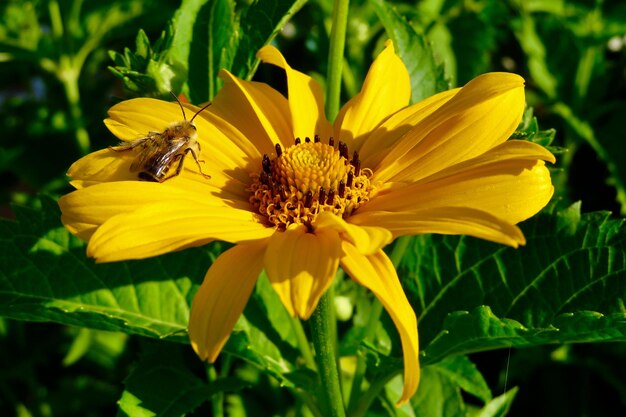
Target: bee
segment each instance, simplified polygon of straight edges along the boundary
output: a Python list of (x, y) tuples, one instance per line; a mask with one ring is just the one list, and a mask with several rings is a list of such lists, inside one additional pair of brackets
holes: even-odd
[[(112, 151), (121, 152), (138, 149), (138, 153), (130, 165), (130, 172), (138, 172), (139, 179), (161, 183), (179, 175), (182, 171), (186, 155), (190, 153), (197, 165), (201, 175), (207, 178), (211, 176), (203, 173), (200, 162), (205, 162), (198, 159), (201, 149), (200, 144), (197, 140), (197, 130), (193, 122), (196, 116), (212, 104), (209, 103), (203, 107), (188, 121), (182, 104), (178, 98), (172, 93), (179, 105), (183, 114), (183, 121), (173, 123), (161, 132), (148, 132), (147, 136), (123, 143), (115, 147), (109, 147)], [(169, 174), (175, 164), (177, 164), (174, 172)]]

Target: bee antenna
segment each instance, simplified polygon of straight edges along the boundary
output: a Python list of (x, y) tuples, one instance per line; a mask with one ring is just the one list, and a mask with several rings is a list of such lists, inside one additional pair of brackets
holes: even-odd
[(175, 99), (178, 103), (180, 107), (183, 114), (184, 119), (186, 122), (186, 116), (183, 105), (182, 104), (175, 93), (170, 90), (170, 93)]
[(194, 115), (190, 121), (190, 123), (192, 123), (196, 116), (202, 112), (204, 110), (209, 107), (212, 103), (210, 102), (204, 106), (194, 114)]

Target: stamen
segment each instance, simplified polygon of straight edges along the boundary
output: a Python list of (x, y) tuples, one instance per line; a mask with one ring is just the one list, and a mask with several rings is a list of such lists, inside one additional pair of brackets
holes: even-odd
[(348, 157), (348, 148), (346, 144), (344, 142), (340, 141), (339, 140), (338, 148), (341, 157), (345, 158), (347, 161)]
[(278, 191), (282, 200), (284, 201), (287, 200), (288, 197), (286, 192), (285, 187), (282, 183), (278, 187)]
[(325, 204), (326, 196), (326, 191), (324, 187), (320, 187), (319, 192), (318, 202), (320, 205), (324, 205)]
[(306, 194), (305, 196), (304, 205), (305, 208), (310, 208), (312, 204), (313, 196), (312, 192), (310, 189)]
[(328, 194), (327, 201), (326, 199), (326, 204), (331, 205), (333, 204), (335, 194), (335, 190), (333, 189), (331, 189)]
[(266, 154), (263, 155), (262, 165), (263, 171), (267, 173), (268, 174), (270, 174), (271, 170), (271, 162), (268, 155)]
[(340, 198), (344, 198), (346, 185), (343, 179), (339, 181), (338, 194)]
[(274, 144), (275, 153), (264, 154), (258, 174), (252, 176), (252, 182), (249, 188), (252, 210), (263, 217), (269, 227), (273, 226), (282, 232), (293, 223), (307, 226), (309, 231), (313, 232), (316, 217), (323, 211), (328, 211), (345, 219), (361, 206), (369, 201), (369, 195), (375, 189), (370, 180), (373, 174), (372, 169), (362, 168), (358, 151), (349, 156), (348, 144), (339, 140), (334, 148), (335, 141), (332, 137), (328, 138), (328, 145), (322, 143), (319, 135), (296, 137), (293, 145), (283, 149), (281, 144)]

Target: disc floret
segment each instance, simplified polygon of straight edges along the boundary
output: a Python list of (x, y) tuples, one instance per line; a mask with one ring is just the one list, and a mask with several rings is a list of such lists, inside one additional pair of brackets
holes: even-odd
[(275, 145), (276, 155), (264, 155), (261, 164), (261, 172), (253, 175), (253, 180), (250, 190), (250, 202), (254, 211), (262, 215), (268, 223), (284, 230), (292, 223), (311, 225), (317, 215), (323, 211), (329, 211), (341, 217), (346, 218), (368, 200), (373, 188), (370, 182), (372, 171), (367, 168), (362, 169), (358, 152), (354, 152), (351, 158), (346, 144), (340, 141), (335, 148), (333, 138), (328, 139), (328, 144), (321, 142), (317, 134), (312, 142), (308, 137), (303, 141), (299, 138), (295, 138), (295, 144), (283, 150), (279, 144)]

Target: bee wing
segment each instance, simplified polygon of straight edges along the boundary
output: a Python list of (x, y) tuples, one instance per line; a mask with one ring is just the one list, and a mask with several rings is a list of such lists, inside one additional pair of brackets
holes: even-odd
[(141, 171), (149, 161), (154, 160), (165, 146), (165, 141), (158, 136), (147, 136), (133, 141), (128, 144), (129, 149), (133, 149), (139, 147), (139, 152), (131, 164), (130, 169), (133, 172)]
[(184, 141), (177, 141), (173, 143), (169, 142), (166, 146), (164, 146), (161, 150), (160, 154), (156, 156), (154, 162), (157, 166), (170, 168), (169, 167), (170, 164), (182, 155), (181, 149), (182, 151), (187, 143)]

